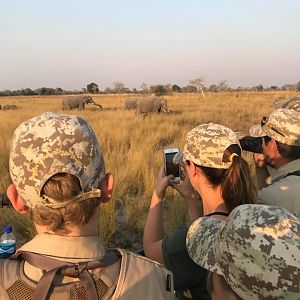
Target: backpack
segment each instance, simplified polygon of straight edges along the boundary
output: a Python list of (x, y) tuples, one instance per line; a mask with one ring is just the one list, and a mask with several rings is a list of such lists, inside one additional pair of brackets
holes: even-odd
[[(137, 299), (175, 299), (172, 274), (165, 267), (160, 264), (138, 255), (122, 249), (115, 249), (106, 254), (103, 259), (77, 263), (73, 263), (65, 262), (48, 257), (44, 255), (25, 251), (17, 253), (9, 259), (4, 260), (0, 260), (0, 300), (42, 300), (46, 299), (53, 300), (58, 300), (66, 299), (75, 300), (118, 299), (122, 300)], [(25, 261), (31, 265), (44, 271), (42, 276), (38, 282), (29, 279), (24, 272), (24, 265)], [(62, 280), (65, 276), (74, 278), (75, 282), (63, 283)]]

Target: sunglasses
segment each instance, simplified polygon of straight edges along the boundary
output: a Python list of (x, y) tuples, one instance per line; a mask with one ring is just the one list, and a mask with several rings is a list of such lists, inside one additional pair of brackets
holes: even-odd
[(273, 127), (268, 125), (267, 123), (269, 119), (268, 117), (264, 116), (261, 121), (261, 127), (263, 127), (265, 125), (272, 130), (277, 133), (284, 137), (286, 136), (277, 129)]

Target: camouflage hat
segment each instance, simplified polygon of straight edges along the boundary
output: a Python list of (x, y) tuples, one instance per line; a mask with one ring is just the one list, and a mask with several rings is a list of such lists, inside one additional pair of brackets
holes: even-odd
[[(237, 136), (232, 130), (227, 127), (217, 124), (209, 123), (197, 126), (188, 133), (186, 141), (183, 152), (183, 156), (185, 160), (189, 160), (198, 165), (206, 167), (217, 168), (221, 168), (228, 169), (231, 165), (233, 161), (223, 162), (223, 156), (225, 151), (230, 145), (235, 144), (240, 145), (239, 140)], [(173, 159), (176, 160), (176, 157)]]
[(255, 137), (268, 136), (279, 142), (284, 144), (291, 145), (300, 146), (300, 113), (294, 110), (290, 109), (278, 109), (271, 113), (269, 117), (264, 117), (261, 122), (261, 125), (254, 125), (250, 127), (249, 132), (250, 135)]
[[(95, 134), (89, 124), (81, 117), (55, 113), (47, 112), (34, 117), (20, 124), (15, 131), (12, 140), (9, 162), (10, 174), (19, 194), (29, 207), (34, 208), (40, 206), (44, 206), (52, 208), (58, 208), (66, 206), (70, 203), (79, 202), (89, 198), (100, 197), (99, 182), (104, 176), (105, 170), (103, 155)], [(79, 196), (64, 202), (60, 202), (40, 194), (45, 183), (54, 175), (59, 173), (68, 173), (76, 176), (79, 180), (82, 188), (82, 192)]]
[(203, 217), (195, 221), (189, 229), (187, 236), (187, 247), (190, 257), (199, 265), (212, 272), (222, 275), (231, 288), (243, 299), (299, 299), (300, 287), (300, 220), (284, 208), (264, 205), (247, 204), (236, 207), (225, 221), (210, 217)]

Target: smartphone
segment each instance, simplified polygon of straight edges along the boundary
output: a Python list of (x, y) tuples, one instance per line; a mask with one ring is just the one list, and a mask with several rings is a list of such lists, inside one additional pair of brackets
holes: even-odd
[(169, 149), (164, 149), (164, 172), (166, 176), (171, 175), (172, 175), (175, 177), (174, 181), (179, 181), (180, 177), (180, 165), (178, 164), (174, 164), (173, 159), (174, 155), (180, 151), (178, 148), (167, 148)]

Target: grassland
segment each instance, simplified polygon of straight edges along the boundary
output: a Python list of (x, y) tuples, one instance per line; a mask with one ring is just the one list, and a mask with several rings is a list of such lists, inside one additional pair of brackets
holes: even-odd
[[(191, 129), (199, 124), (208, 122), (221, 123), (237, 131), (247, 132), (249, 126), (259, 122), (262, 116), (271, 113), (273, 100), (280, 96), (291, 96), (289, 92), (242, 92), (240, 93), (226, 93), (208, 94), (204, 99), (195, 94), (177, 94), (166, 97), (171, 113), (167, 115), (151, 115), (144, 117), (135, 115), (135, 111), (125, 111), (123, 102), (127, 95), (98, 95), (93, 97), (95, 101), (103, 106), (103, 110), (97, 109), (93, 106), (87, 106), (85, 111), (73, 110), (67, 113), (82, 115), (91, 123), (103, 149), (105, 158), (107, 171), (114, 174), (116, 183), (112, 201), (107, 204), (103, 204), (100, 213), (99, 231), (104, 242), (110, 245), (119, 245), (130, 248), (137, 248), (139, 243), (157, 173), (162, 163), (162, 148), (176, 146), (183, 147), (186, 134)], [(15, 111), (0, 111), (0, 192), (4, 192), (10, 181), (8, 170), (8, 161), (10, 142), (13, 131), (19, 123), (37, 114), (47, 111), (61, 112), (61, 96), (38, 97), (6, 97), (0, 98), (0, 104), (16, 104), (19, 108)], [(165, 206), (166, 233), (186, 220), (186, 211), (184, 201), (170, 189), (166, 195)], [(12, 223), (17, 234), (19, 246), (30, 238), (35, 233), (27, 217), (17, 215), (13, 210), (8, 208), (0, 210), (0, 227), (5, 223)], [(253, 170), (253, 166), (250, 154), (245, 153), (245, 157)]]

